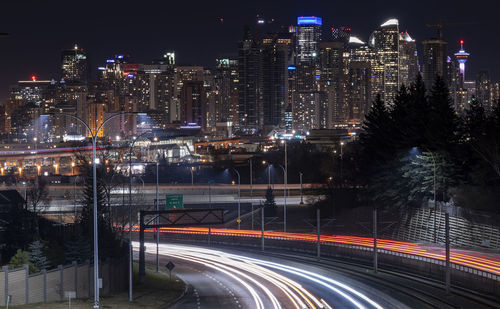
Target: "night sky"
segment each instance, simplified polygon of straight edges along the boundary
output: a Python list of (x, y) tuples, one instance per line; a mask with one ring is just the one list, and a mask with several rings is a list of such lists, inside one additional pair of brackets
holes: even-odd
[[(60, 50), (72, 47), (75, 43), (87, 50), (91, 59), (91, 69), (94, 75), (97, 67), (117, 53), (130, 54), (138, 63), (148, 63), (162, 55), (164, 51), (174, 50), (179, 64), (194, 64), (212, 67), (217, 56), (237, 53), (237, 40), (242, 37), (243, 24), (253, 24), (256, 14), (275, 19), (275, 26), (294, 24), (298, 15), (313, 15), (322, 17), (325, 30), (332, 26), (350, 26), (356, 34), (366, 41), (373, 30), (386, 20), (395, 17), (399, 19), (401, 31), (407, 30), (421, 48), (421, 40), (436, 36), (436, 30), (426, 28), (425, 23), (437, 23), (441, 19), (447, 22), (467, 22), (476, 24), (456, 25), (444, 29), (444, 36), (449, 42), (449, 54), (458, 50), (458, 40), (463, 38), (466, 43), (465, 48), (471, 55), (467, 67), (467, 79), (473, 79), (479, 70), (489, 70), (494, 80), (500, 79), (500, 42), (498, 38), (500, 27), (500, 3), (495, 0), (456, 1), (426, 0), (400, 1), (386, 0), (358, 1), (354, 0), (336, 1), (314, 1), (310, 0), (296, 1), (255, 0), (251, 1), (184, 1), (180, 0), (156, 1), (12, 1), (3, 1), (0, 10), (0, 32), (8, 32), (9, 36), (0, 38), (0, 102), (4, 102), (8, 95), (9, 86), (19, 80), (28, 80), (33, 73), (41, 79), (60, 78)], [(219, 17), (225, 17), (230, 22), (220, 25)]]

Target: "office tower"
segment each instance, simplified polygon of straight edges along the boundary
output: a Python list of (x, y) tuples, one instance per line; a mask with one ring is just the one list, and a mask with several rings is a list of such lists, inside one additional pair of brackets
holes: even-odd
[(389, 19), (371, 34), (369, 42), (370, 46), (374, 49), (377, 59), (377, 65), (373, 67), (373, 72), (377, 77), (375, 88), (381, 93), (383, 98), (387, 104), (391, 104), (394, 100), (398, 92), (400, 83), (399, 78), (399, 54), (400, 56), (399, 47), (400, 38), (399, 29), (399, 21), (396, 19)]
[(321, 95), (319, 91), (314, 92), (297, 92), (294, 94), (293, 107), (292, 105), (293, 126), (292, 124), (293, 129), (306, 134), (309, 130), (314, 129), (320, 129), (321, 119), (320, 109), (321, 105)]
[(492, 82), (491, 85), (491, 94), (490, 101), (493, 107), (498, 106), (496, 105), (500, 104), (500, 82)]
[(204, 69), (204, 75), (203, 84), (205, 95), (205, 112), (203, 116), (205, 119), (205, 126), (203, 129), (207, 132), (216, 132), (217, 114), (217, 107), (218, 101), (217, 90), (214, 73), (211, 69)]
[(245, 28), (243, 40), (239, 42), (238, 59), (238, 72), (239, 80), (238, 84), (239, 126), (240, 130), (245, 133), (254, 133), (259, 132), (263, 124), (262, 96), (261, 89), (261, 65), (260, 44), (254, 40), (249, 28)]
[(369, 112), (371, 106), (372, 100), (371, 77), (371, 63), (368, 61), (350, 61), (346, 79), (348, 104), (348, 115), (347, 115), (349, 123), (355, 125), (359, 126), (364, 120), (365, 115)]
[(181, 124), (188, 125), (197, 125), (204, 129), (206, 128), (206, 95), (203, 81), (193, 80), (185, 80), (183, 83), (181, 95), (181, 114), (180, 116)]
[[(90, 129), (92, 130), (92, 134), (95, 134), (97, 130), (102, 124), (104, 122), (104, 118), (106, 110), (106, 104), (102, 103), (89, 103), (91, 104), (87, 104), (87, 120), (86, 120), (89, 125)], [(100, 137), (104, 137), (104, 130), (100, 130), (97, 136)], [(91, 137), (91, 136), (90, 132), (87, 132), (87, 137)]]
[(456, 59), (459, 64), (460, 73), (462, 78), (462, 82), (466, 80), (465, 71), (465, 65), (470, 55), (469, 53), (465, 52), (464, 47), (463, 49), (464, 41), (462, 40), (460, 40), (461, 47), (459, 51), (456, 53), (455, 54)]
[(415, 81), (418, 74), (418, 58), (417, 54), (416, 43), (407, 32), (401, 32), (399, 40), (399, 83), (408, 86)]
[(179, 66), (174, 66), (174, 94), (170, 104), (169, 112), (170, 118), (170, 123), (175, 123), (182, 122), (181, 109), (181, 100), (183, 85), (185, 81), (199, 81), (203, 82), (204, 78), (204, 68), (200, 66)]
[(423, 80), (427, 91), (431, 90), (433, 86), (437, 76), (442, 77), (447, 84), (449, 82), (446, 80), (447, 74), (447, 50), (448, 42), (442, 39), (432, 38), (423, 41), (423, 55), (422, 70)]
[(216, 122), (230, 122), (232, 126), (237, 126), (238, 118), (238, 60), (229, 58), (220, 58), (216, 60), (216, 68), (214, 71), (214, 79), (216, 91)]
[(88, 57), (84, 50), (80, 48), (75, 44), (74, 48), (62, 51), (61, 56), (61, 61), (62, 77), (66, 83), (87, 83), (89, 76), (89, 70)]
[(142, 98), (140, 101), (139, 111), (143, 112), (150, 111), (156, 111), (162, 115), (162, 122), (165, 123), (169, 121), (169, 110), (171, 101), (174, 94), (175, 81), (174, 80), (174, 66), (169, 64), (141, 64), (137, 73), (137, 77), (134, 82), (138, 97)]
[(320, 70), (319, 90), (323, 93), (323, 99), (321, 103), (320, 120), (322, 128), (334, 128), (335, 126), (347, 124), (348, 119), (347, 104), (344, 91), (345, 86), (344, 69), (344, 62), (343, 55), (345, 42), (320, 42), (319, 66)]
[(261, 73), (263, 121), (265, 132), (269, 132), (276, 127), (284, 127), (284, 115), (288, 102), (288, 67), (293, 59), (292, 40), (290, 35), (286, 33), (273, 33), (263, 38), (261, 48)]
[(493, 106), (491, 101), (491, 91), (489, 71), (480, 71), (477, 76), (476, 81), (476, 97), (477, 99), (487, 111), (492, 109)]
[(373, 73), (373, 68), (377, 67), (378, 63), (375, 51), (359, 38), (351, 36), (348, 46), (346, 56), (346, 101), (349, 102), (349, 123), (356, 125), (361, 124), (366, 114), (370, 110), (372, 103), (378, 92), (375, 86), (378, 79)]
[(318, 17), (310, 16), (303, 17), (297, 17), (296, 37), (296, 41), (297, 63), (311, 63), (315, 62), (318, 55), (319, 49), (319, 43), (321, 38), (321, 34), (322, 18)]

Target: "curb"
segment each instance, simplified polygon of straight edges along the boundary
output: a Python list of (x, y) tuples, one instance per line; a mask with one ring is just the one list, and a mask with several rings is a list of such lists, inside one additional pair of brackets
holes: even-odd
[(185, 287), (185, 288), (181, 295), (179, 296), (175, 299), (160, 307), (160, 309), (166, 309), (170, 307), (179, 301), (187, 294), (189, 287), (189, 285), (183, 280), (179, 277), (176, 277), (184, 283)]

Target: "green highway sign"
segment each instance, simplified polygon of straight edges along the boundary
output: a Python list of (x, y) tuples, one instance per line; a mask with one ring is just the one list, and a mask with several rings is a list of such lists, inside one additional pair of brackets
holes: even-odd
[(179, 194), (169, 194), (171, 195), (166, 195), (166, 210), (173, 209), (178, 209), (183, 208), (183, 195)]

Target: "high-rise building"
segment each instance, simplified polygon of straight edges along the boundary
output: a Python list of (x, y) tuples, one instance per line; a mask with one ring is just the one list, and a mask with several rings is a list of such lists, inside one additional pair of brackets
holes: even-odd
[(439, 76), (446, 80), (447, 74), (447, 50), (448, 42), (442, 39), (432, 38), (434, 39), (428, 39), (423, 41), (423, 55), (422, 70), (423, 80), (427, 91), (431, 90), (433, 86), (437, 76)]
[(399, 65), (400, 67), (399, 58), (400, 54), (399, 45), (400, 41), (399, 22), (397, 19), (389, 19), (381, 25), (378, 29), (374, 31), (370, 37), (369, 43), (375, 52), (377, 60), (377, 65), (373, 67), (373, 72), (377, 77), (375, 86), (378, 92), (380, 92), (387, 104), (391, 104), (394, 100), (399, 89), (400, 84)]
[(490, 101), (493, 107), (500, 104), (500, 82), (492, 82), (491, 85), (491, 97)]
[(199, 126), (203, 129), (207, 128), (206, 127), (206, 95), (203, 81), (191, 80), (184, 80), (183, 83), (181, 95), (181, 123), (185, 125), (190, 125), (194, 124)]
[(324, 93), (323, 98), (325, 99), (321, 103), (321, 128), (333, 128), (337, 125), (347, 124), (348, 118), (347, 103), (345, 99), (344, 56), (344, 42), (320, 42), (320, 74), (319, 87), (320, 91)]
[(477, 76), (476, 81), (476, 96), (477, 100), (479, 101), (486, 110), (491, 110), (493, 106), (491, 100), (491, 88), (490, 84), (491, 84), (489, 73), (488, 71), (480, 71)]
[(75, 44), (74, 48), (62, 51), (61, 56), (61, 61), (62, 77), (66, 83), (87, 83), (89, 78), (89, 70), (88, 57), (85, 51), (81, 48), (76, 45)]
[(303, 16), (297, 18), (296, 37), (296, 42), (297, 64), (307, 63), (311, 64), (317, 62), (317, 59), (319, 51), (319, 43), (321, 39), (321, 34), (322, 18), (313, 16)]
[(220, 58), (216, 60), (216, 68), (214, 71), (214, 79), (216, 91), (216, 122), (228, 122), (237, 127), (238, 117), (238, 60), (229, 58)]
[(360, 125), (364, 120), (365, 115), (369, 112), (372, 100), (371, 91), (371, 63), (367, 61), (352, 61), (349, 65), (347, 80), (347, 90), (349, 103), (347, 107), (348, 119), (349, 124)]
[(263, 38), (262, 42), (261, 53), (262, 98), (263, 120), (264, 130), (268, 132), (275, 128), (284, 126), (284, 121), (285, 111), (288, 105), (288, 66), (293, 60), (292, 38), (288, 33), (273, 33)]
[(415, 40), (406, 32), (402, 32), (400, 35), (399, 44), (399, 83), (408, 86), (415, 81), (417, 76), (419, 72), (418, 67), (418, 58), (416, 44)]
[(239, 78), (238, 85), (238, 100), (239, 126), (240, 130), (246, 133), (254, 133), (262, 130), (263, 120), (262, 98), (261, 85), (262, 80), (261, 67), (260, 44), (253, 37), (249, 28), (245, 28), (243, 40), (239, 42), (238, 61), (238, 74)]
[(359, 38), (351, 36), (345, 56), (346, 62), (346, 101), (348, 102), (349, 120), (349, 124), (360, 125), (371, 106), (373, 99), (378, 92), (374, 88), (377, 78), (372, 72), (372, 68), (378, 65), (377, 59), (374, 51)]

